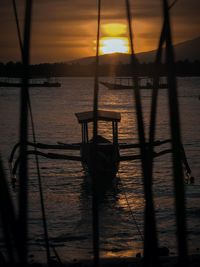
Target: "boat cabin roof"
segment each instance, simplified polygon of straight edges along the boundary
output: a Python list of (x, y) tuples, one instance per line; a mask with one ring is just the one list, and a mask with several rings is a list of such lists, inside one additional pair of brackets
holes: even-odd
[[(106, 121), (120, 122), (121, 118), (121, 114), (118, 112), (102, 110), (98, 110), (98, 113), (97, 120)], [(93, 111), (87, 111), (85, 112), (75, 113), (75, 114), (77, 118), (79, 123), (86, 123), (94, 121), (94, 118)]]

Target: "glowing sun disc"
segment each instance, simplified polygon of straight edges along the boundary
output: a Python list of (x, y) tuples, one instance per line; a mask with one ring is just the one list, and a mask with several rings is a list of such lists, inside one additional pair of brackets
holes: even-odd
[(103, 37), (105, 38), (101, 38), (100, 43), (100, 54), (120, 53), (129, 53), (129, 49), (128, 38), (122, 37)]

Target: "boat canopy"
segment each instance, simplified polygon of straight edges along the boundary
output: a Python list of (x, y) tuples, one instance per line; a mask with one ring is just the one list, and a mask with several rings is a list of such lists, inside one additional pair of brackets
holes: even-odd
[[(98, 110), (97, 120), (105, 121), (120, 122), (121, 118), (121, 114), (118, 112), (102, 110)], [(75, 113), (75, 114), (77, 118), (79, 123), (81, 123), (81, 124), (90, 122), (94, 121), (94, 115), (93, 111), (87, 111), (85, 112)]]

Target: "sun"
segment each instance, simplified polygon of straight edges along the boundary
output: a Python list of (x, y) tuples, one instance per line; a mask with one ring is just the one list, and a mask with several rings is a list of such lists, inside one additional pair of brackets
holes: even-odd
[(127, 27), (126, 24), (122, 23), (106, 23), (101, 26), (101, 32), (102, 34), (100, 40), (100, 45), (99, 52), (102, 56), (104, 54), (119, 53), (129, 53), (129, 44), (128, 39), (126, 36), (127, 31)]
[(124, 37), (104, 37), (100, 39), (100, 54), (104, 54), (119, 53), (129, 53), (129, 49), (128, 38)]

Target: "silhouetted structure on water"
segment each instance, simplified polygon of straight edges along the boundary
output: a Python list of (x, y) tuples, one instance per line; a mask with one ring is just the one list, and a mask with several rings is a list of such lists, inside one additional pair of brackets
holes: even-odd
[[(68, 63), (43, 63), (30, 66), (30, 76), (34, 78), (35, 77), (50, 77), (48, 76), (57, 77), (87, 77), (94, 76), (94, 63), (90, 64)], [(179, 61), (175, 63), (175, 72), (176, 76), (182, 77), (187, 76), (191, 77), (200, 76), (200, 61), (191, 62), (187, 60), (183, 61)], [(99, 76), (110, 76), (114, 75), (119, 76), (125, 76), (123, 77), (131, 76), (131, 72), (132, 72), (130, 64), (120, 64), (114, 65), (107, 63), (109, 64), (101, 64), (99, 67)], [(0, 62), (0, 77), (22, 77), (23, 73), (23, 68), (21, 63), (9, 62), (5, 64)], [(138, 66), (137, 72), (139, 76), (152, 76), (154, 73), (155, 63), (152, 62), (148, 63), (140, 63)], [(167, 76), (166, 64), (160, 63), (159, 66), (160, 76)]]

